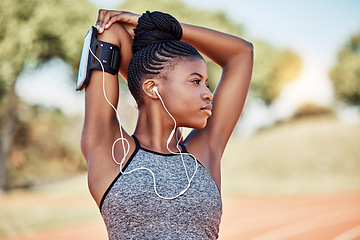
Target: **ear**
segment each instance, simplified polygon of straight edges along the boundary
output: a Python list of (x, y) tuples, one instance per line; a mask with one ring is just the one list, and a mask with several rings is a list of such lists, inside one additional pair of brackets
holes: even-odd
[(154, 87), (157, 86), (156, 80), (154, 79), (147, 79), (143, 82), (142, 87), (142, 88), (145, 94), (149, 97), (154, 99), (158, 99), (158, 97), (154, 91), (153, 90)]

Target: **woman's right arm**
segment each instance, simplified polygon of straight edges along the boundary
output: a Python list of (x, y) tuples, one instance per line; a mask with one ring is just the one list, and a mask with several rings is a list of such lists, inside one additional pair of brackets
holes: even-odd
[[(93, 158), (91, 155), (102, 145), (109, 146), (118, 138), (119, 128), (115, 112), (105, 98), (104, 91), (110, 103), (115, 107), (117, 107), (119, 96), (119, 89), (118, 76), (104, 72), (105, 81), (103, 87), (103, 74), (101, 70), (93, 69), (91, 75), (90, 80), (85, 90), (85, 118), (81, 142), (82, 151), (87, 161)], [(98, 34), (97, 39), (103, 41), (119, 46), (120, 50), (120, 63), (119, 72), (127, 81), (127, 71), (132, 55), (132, 38), (133, 28), (136, 27), (139, 15), (133, 14), (128, 14), (124, 12), (99, 9), (98, 18), (95, 25), (98, 30)], [(104, 25), (111, 17), (115, 18), (120, 14), (125, 17), (125, 21), (107, 26), (106, 31)]]
[[(112, 159), (112, 153), (111, 148), (115, 140), (120, 137), (120, 131), (115, 112), (105, 99), (103, 88), (103, 72), (100, 70), (92, 70), (90, 80), (85, 90), (85, 117), (81, 141), (81, 149), (88, 165), (88, 175), (90, 191), (98, 205), (103, 194), (111, 182), (118, 173), (119, 168)], [(121, 57), (119, 73), (126, 79), (126, 74), (129, 63), (132, 56), (132, 38), (120, 23), (112, 25), (108, 30), (97, 36), (98, 40), (108, 42), (116, 45), (120, 47), (120, 53)], [(117, 74), (113, 75), (105, 72), (104, 84), (106, 96), (113, 106), (117, 107), (119, 95), (119, 84)], [(115, 152), (116, 160), (120, 162), (124, 154), (122, 147), (117, 147)], [(123, 130), (124, 136), (129, 142), (131, 147), (130, 151), (135, 147), (130, 136)], [(121, 146), (121, 141), (116, 145)]]
[[(85, 90), (85, 118), (82, 136), (82, 150), (85, 157), (88, 160), (91, 154), (97, 146), (105, 144), (109, 141), (114, 141), (119, 132), (118, 125), (115, 112), (105, 99), (103, 88), (103, 74), (101, 70), (92, 70), (90, 80)], [(120, 53), (121, 57), (119, 71), (126, 80), (126, 74), (129, 63), (132, 56), (131, 47), (132, 42), (130, 36), (124, 28), (119, 24), (114, 24), (110, 29), (98, 35), (98, 41), (99, 40), (111, 43), (120, 47)], [(118, 76), (104, 72), (104, 87), (106, 96), (112, 105), (116, 107), (118, 103), (119, 93), (119, 89)]]

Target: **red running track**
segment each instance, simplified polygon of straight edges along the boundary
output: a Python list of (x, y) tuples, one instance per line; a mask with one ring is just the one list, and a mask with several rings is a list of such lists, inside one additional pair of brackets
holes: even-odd
[[(319, 197), (267, 198), (233, 197), (225, 196), (223, 200), (224, 209), (220, 233), (220, 240), (324, 240), (360, 240), (360, 194), (345, 194), (347, 195), (325, 196)], [(107, 239), (104, 225), (99, 218), (99, 221), (91, 222), (86, 222), (76, 225), (43, 231), (10, 238), (6, 240), (28, 240), (32, 239), (41, 240), (62, 240), (83, 239), (92, 240)]]
[(306, 198), (275, 198), (271, 199), (227, 198), (224, 199), (224, 210), (223, 221), (221, 227), (221, 240), (243, 239), (250, 240), (349, 240), (360, 239), (360, 194), (353, 195), (333, 196)]

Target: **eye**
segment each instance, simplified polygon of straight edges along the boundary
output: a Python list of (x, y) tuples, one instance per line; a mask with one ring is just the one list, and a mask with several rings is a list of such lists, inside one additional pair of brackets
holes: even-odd
[(199, 79), (195, 79), (193, 80), (192, 81), (192, 82), (198, 85), (199, 85), (201, 80)]

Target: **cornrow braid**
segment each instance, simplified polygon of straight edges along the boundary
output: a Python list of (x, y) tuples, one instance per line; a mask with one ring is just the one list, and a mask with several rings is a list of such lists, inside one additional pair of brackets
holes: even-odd
[(141, 87), (142, 79), (148, 75), (158, 75), (165, 67), (169, 67), (176, 58), (191, 57), (202, 58), (198, 51), (190, 45), (180, 40), (182, 36), (182, 29), (180, 23), (175, 18), (168, 14), (160, 12), (150, 12), (148, 11), (139, 18), (137, 27), (134, 30), (135, 33), (133, 45), (133, 55), (128, 68), (128, 86), (131, 93), (135, 99), (139, 108), (143, 102), (141, 95), (142, 95)]

